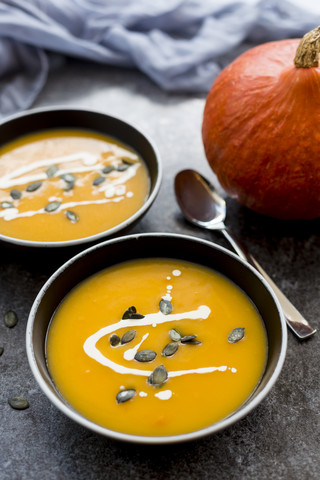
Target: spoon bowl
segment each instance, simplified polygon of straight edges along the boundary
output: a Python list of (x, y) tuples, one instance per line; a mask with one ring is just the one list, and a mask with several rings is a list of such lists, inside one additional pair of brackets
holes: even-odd
[(222, 196), (219, 195), (211, 184), (202, 177), (201, 173), (191, 170), (183, 170), (175, 177), (175, 190), (177, 201), (186, 219), (197, 226), (209, 229), (219, 229), (224, 228), (223, 222), (226, 216), (226, 203)]

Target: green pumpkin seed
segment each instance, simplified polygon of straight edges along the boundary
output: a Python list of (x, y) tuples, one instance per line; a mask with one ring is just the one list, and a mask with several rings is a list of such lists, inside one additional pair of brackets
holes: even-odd
[(46, 207), (44, 209), (45, 211), (50, 213), (55, 211), (60, 207), (61, 203), (62, 202), (57, 201), (53, 201), (46, 205)]
[(69, 220), (73, 223), (75, 223), (79, 221), (79, 217), (75, 212), (68, 210), (66, 210), (65, 214), (68, 219)]
[(65, 185), (64, 191), (68, 192), (74, 188), (76, 180), (76, 177), (71, 173), (67, 173), (62, 175), (61, 175), (60, 179), (61, 177), (66, 183), (66, 187)]
[(10, 193), (10, 196), (15, 200), (19, 200), (22, 196), (22, 192), (20, 190), (16, 189), (12, 189)]
[(0, 355), (1, 357), (4, 351), (4, 347), (0, 346)]
[(132, 306), (128, 308), (124, 313), (122, 317), (122, 319), (129, 319), (132, 314), (135, 313), (136, 313), (136, 307), (134, 306)]
[(67, 174), (62, 174), (60, 178), (62, 178), (66, 183), (70, 183), (74, 184), (76, 180), (76, 177), (71, 173), (65, 173)]
[(4, 202), (1, 202), (0, 207), (4, 209), (12, 208), (15, 206), (10, 202), (6, 201), (2, 201)]
[(171, 302), (168, 300), (166, 300), (162, 299), (159, 304), (159, 308), (162, 314), (167, 315), (171, 313), (173, 308)]
[(138, 319), (143, 319), (144, 317), (144, 315), (137, 313), (132, 313), (130, 317), (131, 320)]
[(29, 192), (33, 192), (37, 190), (42, 186), (42, 182), (40, 181), (36, 182), (34, 182), (30, 184), (26, 187), (26, 191)]
[(103, 175), (104, 174), (108, 174), (115, 170), (115, 167), (111, 165), (109, 165), (105, 166), (102, 170)]
[(120, 391), (117, 395), (116, 398), (117, 403), (120, 404), (126, 402), (131, 399), (136, 395), (136, 391), (133, 389), (128, 389)]
[(145, 316), (136, 312), (136, 308), (135, 306), (131, 306), (125, 311), (122, 317), (122, 319), (131, 319), (129, 320), (138, 319), (143, 319), (144, 317)]
[(67, 192), (73, 189), (75, 185), (75, 182), (71, 182), (67, 183), (64, 189), (65, 192)]
[(167, 344), (162, 351), (162, 355), (168, 357), (174, 355), (178, 349), (179, 345), (177, 342), (171, 342)]
[(245, 329), (241, 327), (240, 327), (232, 330), (228, 336), (228, 342), (231, 343), (235, 343), (239, 341), (244, 338)]
[(155, 352), (151, 350), (143, 350), (139, 351), (135, 354), (134, 359), (140, 362), (149, 362), (153, 361), (156, 357), (157, 356), (156, 352)]
[(120, 172), (124, 171), (128, 169), (130, 165), (122, 163), (123, 164), (118, 165), (116, 168), (116, 170)]
[(122, 162), (127, 165), (130, 166), (134, 165), (133, 164), (132, 162), (125, 159), (122, 159)]
[(169, 333), (170, 337), (172, 341), (176, 342), (180, 341), (180, 340), (182, 337), (181, 333), (176, 329), (171, 329)]
[(17, 323), (18, 321), (18, 317), (16, 313), (14, 311), (10, 310), (5, 313), (4, 320), (5, 325), (9, 328), (13, 328)]
[(109, 341), (110, 341), (111, 346), (117, 346), (120, 342), (120, 337), (116, 334), (112, 334), (110, 337)]
[(29, 403), (28, 400), (23, 397), (19, 396), (16, 396), (9, 399), (8, 400), (9, 405), (14, 409), (21, 410), (23, 410), (29, 407)]
[(105, 177), (104, 176), (100, 176), (98, 177), (97, 177), (93, 180), (92, 185), (95, 186), (101, 185), (105, 180)]
[(121, 344), (125, 344), (128, 343), (134, 339), (136, 335), (136, 330), (130, 330), (126, 332), (125, 332), (121, 339)]
[(51, 165), (51, 166), (47, 168), (46, 173), (47, 177), (50, 178), (51, 178), (58, 172), (59, 168), (55, 165)]
[(161, 366), (156, 367), (152, 373), (148, 378), (148, 383), (154, 386), (159, 388), (166, 382), (168, 378), (168, 374), (166, 369), (163, 365), (159, 365)]
[(189, 343), (194, 341), (197, 336), (195, 335), (186, 335), (181, 338), (181, 343)]

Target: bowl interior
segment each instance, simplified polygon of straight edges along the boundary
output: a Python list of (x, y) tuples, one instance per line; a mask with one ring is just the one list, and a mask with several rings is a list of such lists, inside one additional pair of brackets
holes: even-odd
[(56, 129), (81, 129), (94, 131), (114, 138), (134, 149), (144, 161), (147, 167), (150, 179), (150, 189), (147, 201), (135, 214), (125, 221), (105, 232), (76, 240), (72, 241), (57, 242), (36, 242), (13, 239), (0, 234), (0, 239), (14, 243), (31, 246), (41, 246), (42, 243), (46, 246), (65, 246), (94, 241), (113, 234), (132, 226), (149, 208), (157, 195), (160, 185), (162, 172), (159, 154), (154, 144), (143, 133), (133, 126), (118, 118), (100, 112), (87, 110), (54, 107), (50, 108), (31, 110), (10, 118), (0, 125), (0, 146), (26, 135), (45, 130)]
[[(46, 334), (50, 320), (56, 308), (67, 293), (77, 284), (89, 276), (109, 266), (129, 260), (152, 257), (161, 257), (187, 260), (213, 269), (223, 274), (235, 283), (246, 293), (256, 306), (264, 322), (268, 339), (268, 355), (266, 367), (261, 381), (248, 402), (230, 417), (209, 428), (189, 436), (191, 438), (216, 431), (232, 423), (246, 414), (260, 402), (268, 392), (279, 374), (283, 363), (286, 349), (286, 327), (282, 314), (270, 289), (267, 285), (254, 270), (225, 249), (211, 243), (188, 236), (169, 234), (143, 234), (141, 235), (124, 237), (99, 244), (81, 253), (62, 266), (49, 280), (39, 294), (33, 306), (29, 319), (27, 331), (27, 347), (30, 364), (34, 374), (43, 390), (56, 405), (68, 414), (66, 406), (55, 390), (46, 366), (45, 351)], [(147, 436), (137, 439), (129, 435), (118, 434), (96, 426), (76, 413), (74, 419), (99, 432), (126, 440), (146, 441)], [(162, 443), (179, 439), (183, 440), (189, 437), (181, 435), (175, 438), (167, 437), (152, 437), (151, 443)]]

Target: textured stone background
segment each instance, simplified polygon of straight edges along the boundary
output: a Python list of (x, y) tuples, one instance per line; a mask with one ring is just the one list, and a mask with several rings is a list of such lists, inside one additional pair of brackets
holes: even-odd
[[(64, 258), (55, 258), (51, 251), (44, 257), (11, 251), (0, 245), (0, 344), (6, 349), (0, 360), (0, 480), (41, 479), (178, 479), (308, 479), (319, 478), (320, 462), (320, 400), (319, 387), (320, 333), (304, 343), (299, 343), (290, 332), (287, 358), (279, 380), (266, 399), (246, 418), (224, 431), (196, 442), (178, 445), (149, 447), (118, 443), (96, 435), (75, 424), (52, 406), (38, 387), (28, 366), (25, 348), (25, 329), (30, 308), (39, 289)], [(98, 109), (123, 118), (139, 127), (155, 141), (161, 154), (164, 168), (163, 182), (158, 198), (144, 219), (134, 228), (133, 232), (163, 231), (185, 233), (212, 240), (223, 246), (228, 246), (220, 234), (201, 231), (185, 223), (178, 209), (173, 192), (173, 176), (181, 169), (189, 167), (197, 169), (214, 181), (213, 175), (204, 157), (200, 134), (202, 113), (205, 100), (205, 95), (181, 95), (164, 93), (142, 75), (134, 71), (108, 68), (69, 60), (60, 72), (53, 72), (35, 107), (60, 104)], [(319, 221), (305, 222), (284, 222), (263, 218), (229, 200), (227, 224), (247, 245), (253, 254), (314, 327), (320, 328), (320, 293), (319, 270), (320, 260)], [(30, 409), (23, 411), (12, 410), (7, 403), (7, 398), (18, 394), (26, 396), (30, 402)], [(3, 315), (11, 307), (19, 314), (19, 324), (12, 331), (3, 325)]]

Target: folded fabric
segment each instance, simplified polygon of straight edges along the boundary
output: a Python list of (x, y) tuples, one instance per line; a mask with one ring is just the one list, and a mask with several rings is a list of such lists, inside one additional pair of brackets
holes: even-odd
[(192, 0), (69, 0), (2, 0), (0, 6), (0, 117), (31, 106), (46, 81), (50, 66), (60, 56), (69, 56), (115, 66), (138, 68), (162, 88), (169, 91), (207, 92), (216, 76), (224, 65), (225, 59), (244, 41), (257, 42), (302, 35), (320, 23), (320, 6), (317, 1), (306, 0)]

